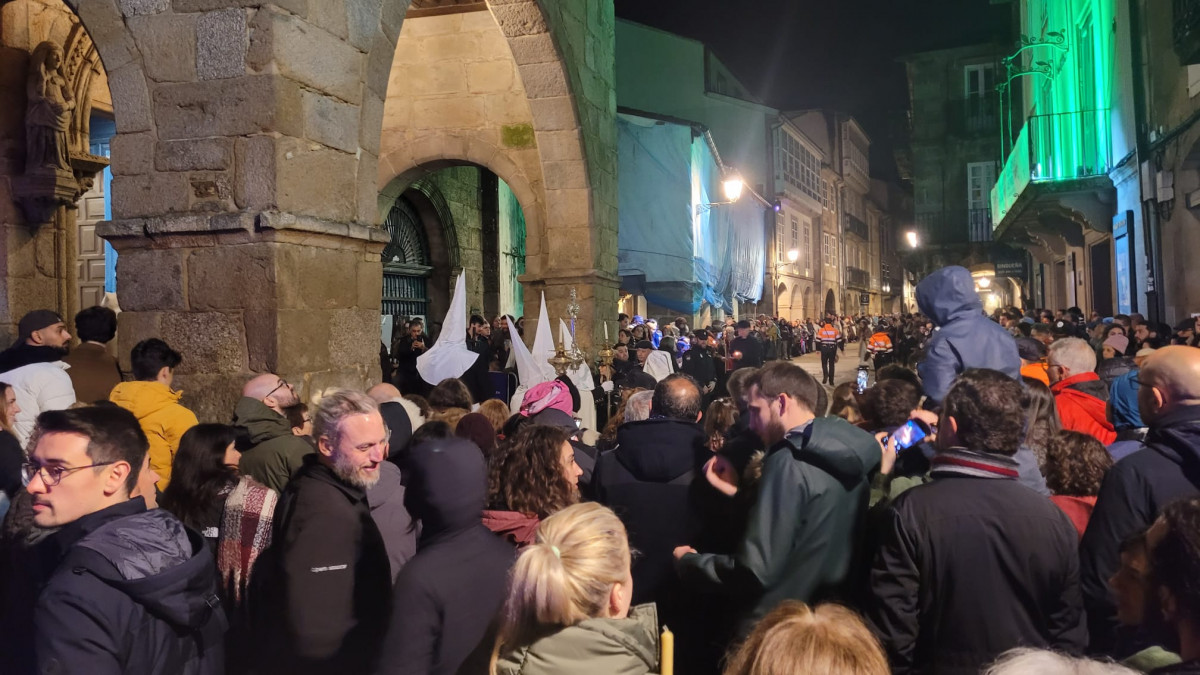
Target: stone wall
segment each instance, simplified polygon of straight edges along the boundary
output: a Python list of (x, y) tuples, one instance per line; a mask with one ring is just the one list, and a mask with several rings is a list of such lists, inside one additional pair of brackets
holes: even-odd
[[(458, 166), (445, 168), (433, 174), (428, 178), (442, 194), (453, 218), (458, 248), (458, 259), (461, 266), (467, 273), (467, 313), (478, 313), (482, 311), (483, 299), (482, 215), (480, 207), (480, 168), (473, 166)], [(455, 279), (452, 275), (448, 294), (452, 295)], [(434, 317), (438, 322), (443, 317)]]

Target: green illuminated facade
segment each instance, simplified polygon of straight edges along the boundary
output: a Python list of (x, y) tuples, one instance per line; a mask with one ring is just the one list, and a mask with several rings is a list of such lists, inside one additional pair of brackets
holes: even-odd
[[(1116, 0), (1028, 0), (1021, 5), (1021, 47), (1008, 62), (1008, 87), (1021, 87), (1022, 97), (1002, 96), (1004, 103), (1015, 99), (1027, 102), (1023, 125), (1014, 140), (1006, 142), (1004, 163), (991, 197), (993, 223), (999, 231), (1011, 224), (1010, 212), (1031, 183), (1073, 181), (1107, 175), (1113, 164), (1113, 138), (1115, 81), (1117, 72), (1115, 22)], [(1002, 112), (1002, 119), (1012, 119), (1019, 114), (1009, 104)]]

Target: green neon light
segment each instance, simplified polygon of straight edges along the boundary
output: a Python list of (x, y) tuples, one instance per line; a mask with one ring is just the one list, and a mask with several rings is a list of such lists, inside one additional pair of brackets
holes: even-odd
[[(1005, 64), (1010, 65), (1026, 49), (1044, 44), (1069, 45), (1069, 50), (1049, 56), (1050, 75), (1046, 78), (1025, 78), (1024, 100), (1030, 102), (1026, 122), (1007, 157), (991, 195), (993, 223), (998, 226), (1029, 183), (1069, 180), (1105, 175), (1112, 163), (1112, 107), (1116, 67), (1113, 25), (1117, 0), (1022, 0), (1022, 31), (1024, 44)], [(1018, 75), (1038, 70), (1015, 63)], [(1047, 26), (1063, 27), (1061, 31), (1048, 31)]]

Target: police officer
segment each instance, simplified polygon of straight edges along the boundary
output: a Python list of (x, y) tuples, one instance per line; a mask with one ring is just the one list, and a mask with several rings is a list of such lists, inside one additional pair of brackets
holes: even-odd
[(877, 375), (879, 370), (893, 361), (893, 342), (889, 333), (886, 321), (880, 323), (878, 329), (870, 338), (867, 344), (867, 350), (872, 354)]
[(746, 367), (762, 368), (764, 361), (764, 348), (759, 339), (751, 335), (751, 322), (743, 319), (737, 322), (736, 327), (737, 337), (731, 341), (730, 346), (732, 353), (734, 370)]
[(716, 385), (717, 376), (714, 362), (708, 342), (708, 332), (702, 329), (696, 331), (690, 349), (683, 354), (681, 371), (692, 377), (699, 385), (702, 392), (706, 397), (711, 394)]
[(834, 323), (827, 317), (826, 322), (817, 332), (817, 343), (821, 356), (823, 378), (822, 384), (834, 385), (835, 369), (838, 348), (841, 344), (842, 334), (834, 327)]

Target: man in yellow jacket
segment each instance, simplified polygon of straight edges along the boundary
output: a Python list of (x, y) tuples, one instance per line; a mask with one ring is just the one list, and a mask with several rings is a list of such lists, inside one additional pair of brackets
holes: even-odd
[(165, 490), (170, 480), (172, 462), (183, 434), (199, 422), (193, 412), (178, 403), (183, 393), (171, 389), (174, 369), (181, 363), (182, 357), (162, 340), (151, 338), (138, 343), (131, 352), (132, 373), (136, 380), (119, 384), (111, 392), (110, 401), (132, 412), (137, 418), (149, 441), (149, 464), (160, 477), (156, 485), (161, 490)]

